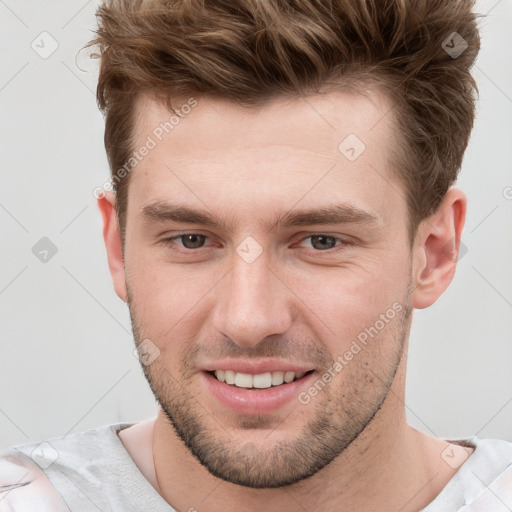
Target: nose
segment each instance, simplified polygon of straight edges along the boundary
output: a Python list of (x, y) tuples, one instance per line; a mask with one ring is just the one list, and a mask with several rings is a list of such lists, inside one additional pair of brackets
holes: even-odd
[(270, 335), (283, 334), (289, 329), (292, 319), (290, 304), (290, 296), (285, 285), (268, 264), (267, 258), (263, 254), (255, 261), (249, 263), (245, 261), (235, 253), (233, 257), (233, 265), (231, 270), (222, 281), (222, 286), (217, 290), (219, 297), (216, 303), (213, 320), (214, 328), (240, 346), (249, 347), (256, 345)]

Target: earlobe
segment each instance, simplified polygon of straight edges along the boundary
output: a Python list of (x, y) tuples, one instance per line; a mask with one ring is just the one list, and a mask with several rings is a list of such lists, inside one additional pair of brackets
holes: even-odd
[(113, 281), (115, 290), (117, 294), (126, 303), (127, 297), (124, 260), (121, 237), (119, 227), (116, 209), (115, 208), (115, 194), (111, 192), (104, 192), (103, 197), (98, 198), (98, 205), (103, 221), (103, 236), (107, 253), (108, 264)]
[(465, 220), (467, 199), (463, 191), (452, 187), (447, 193), (437, 211), (430, 217), (422, 222), (418, 229), (418, 234), (413, 251), (413, 272), (414, 288), (412, 296), (413, 308), (422, 309), (430, 306), (438, 299), (450, 284), (455, 273), (460, 247), (460, 242)]

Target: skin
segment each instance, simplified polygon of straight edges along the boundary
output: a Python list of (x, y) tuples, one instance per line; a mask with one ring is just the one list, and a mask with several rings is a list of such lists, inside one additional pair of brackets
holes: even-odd
[[(136, 344), (148, 338), (160, 352), (152, 364), (142, 366), (160, 406), (157, 419), (121, 431), (120, 438), (147, 479), (176, 510), (238, 511), (329, 510), (385, 510), (418, 511), (433, 500), (456, 472), (440, 455), (450, 444), (428, 436), (407, 425), (404, 402), (408, 336), (414, 308), (426, 308), (435, 302), (452, 280), (466, 208), (466, 197), (460, 189), (450, 189), (435, 214), (421, 223), (412, 248), (408, 241), (408, 218), (404, 185), (393, 172), (394, 116), (386, 95), (372, 89), (364, 95), (340, 91), (300, 98), (278, 99), (252, 110), (218, 98), (201, 97), (192, 111), (131, 171), (124, 254), (111, 192), (99, 199), (108, 259), (117, 295), (129, 305)], [(219, 402), (204, 384), (203, 366), (222, 358), (289, 361), (312, 369), (320, 379), (358, 336), (395, 305), (401, 308), (307, 405), (295, 399), (272, 413), (237, 413)], [(374, 221), (346, 221), (285, 227), (277, 223), (279, 216), (292, 212), (335, 205), (348, 205), (373, 215)], [(144, 218), (143, 209), (163, 201), (199, 210), (225, 222), (225, 226)], [(140, 148), (158, 124), (169, 119), (169, 111), (146, 96), (138, 100), (134, 148)], [(366, 144), (366, 150), (352, 163), (337, 148), (348, 134), (354, 134)], [(262, 253), (250, 264), (235, 250), (249, 235), (259, 244)], [(203, 238), (166, 240), (186, 232), (207, 236)], [(204, 240), (202, 248), (186, 248), (192, 241)], [(310, 238), (318, 234), (333, 238)]]

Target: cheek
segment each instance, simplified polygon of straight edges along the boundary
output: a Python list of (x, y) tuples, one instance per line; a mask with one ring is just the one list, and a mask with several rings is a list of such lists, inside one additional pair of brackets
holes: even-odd
[(300, 299), (299, 306), (309, 325), (318, 327), (316, 334), (320, 339), (331, 340), (329, 351), (338, 353), (348, 348), (359, 335), (377, 324), (379, 335), (387, 336), (392, 329), (398, 316), (397, 311), (405, 307), (408, 283), (408, 263), (406, 258), (402, 261), (396, 261), (388, 265), (385, 258), (381, 264), (378, 259), (372, 264), (368, 261), (364, 264), (348, 266), (347, 268), (328, 268), (288, 278), (289, 287)]
[(198, 324), (198, 316), (204, 308), (209, 296), (221, 274), (212, 267), (208, 268), (195, 265), (174, 265), (156, 258), (144, 257), (142, 251), (127, 263), (127, 273), (131, 294), (134, 300), (139, 318), (151, 331), (154, 336), (163, 336), (171, 329), (175, 333), (185, 328), (191, 320)]

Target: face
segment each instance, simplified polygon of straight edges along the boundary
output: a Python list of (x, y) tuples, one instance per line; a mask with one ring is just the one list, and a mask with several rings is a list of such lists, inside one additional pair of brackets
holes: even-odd
[(280, 99), (252, 111), (224, 100), (202, 97), (168, 133), (161, 129), (172, 114), (146, 97), (138, 102), (135, 148), (143, 147), (150, 138), (156, 143), (133, 169), (130, 179), (125, 248), (125, 273), (127, 296), (136, 343), (142, 343), (157, 358), (142, 367), (158, 402), (186, 446), (212, 474), (230, 482), (255, 488), (274, 487), (295, 483), (318, 472), (350, 446), (384, 405), (405, 348), (410, 324), (411, 255), (408, 240), (404, 185), (393, 175), (390, 149), (394, 143), (394, 131), (386, 97), (375, 91), (365, 96), (346, 92), (333, 92), (304, 99)]

